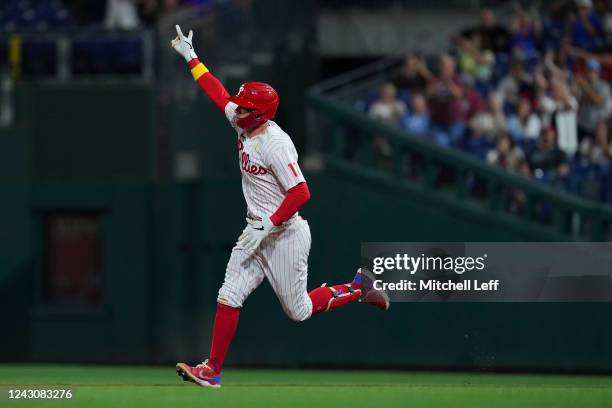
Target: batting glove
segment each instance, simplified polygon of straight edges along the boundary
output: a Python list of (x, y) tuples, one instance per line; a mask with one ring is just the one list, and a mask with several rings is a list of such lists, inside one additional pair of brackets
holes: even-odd
[(176, 25), (177, 37), (170, 42), (172, 46), (178, 53), (184, 57), (187, 62), (191, 61), (192, 59), (197, 58), (192, 43), (193, 32), (194, 31), (190, 30), (187, 37), (184, 36), (179, 25)]
[(264, 217), (263, 221), (258, 221), (247, 218), (246, 220), (248, 224), (239, 238), (238, 243), (244, 248), (248, 250), (255, 250), (259, 246), (261, 242), (275, 227), (272, 223), (269, 217)]

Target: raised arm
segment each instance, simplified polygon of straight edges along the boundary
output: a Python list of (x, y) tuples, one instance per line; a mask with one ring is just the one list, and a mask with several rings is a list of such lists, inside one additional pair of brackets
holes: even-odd
[(183, 56), (188, 63), (189, 67), (194, 78), (202, 90), (223, 113), (228, 102), (229, 94), (221, 83), (200, 61), (195, 53), (192, 43), (193, 31), (189, 31), (188, 36), (184, 36), (179, 25), (176, 25), (177, 37), (171, 41), (171, 45), (179, 54)]

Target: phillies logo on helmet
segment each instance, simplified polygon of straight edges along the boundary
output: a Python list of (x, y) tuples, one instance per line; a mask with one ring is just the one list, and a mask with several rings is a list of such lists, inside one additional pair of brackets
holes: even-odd
[(231, 102), (235, 103), (240, 107), (251, 110), (248, 115), (237, 120), (236, 125), (241, 128), (247, 130), (255, 127), (274, 117), (278, 108), (279, 102), (279, 96), (273, 87), (268, 84), (260, 82), (248, 82), (241, 85), (236, 95), (228, 98)]

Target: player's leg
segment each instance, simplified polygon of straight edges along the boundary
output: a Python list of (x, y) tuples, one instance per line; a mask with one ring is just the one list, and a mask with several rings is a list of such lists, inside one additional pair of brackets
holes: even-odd
[(351, 285), (354, 288), (359, 288), (361, 292), (361, 296), (359, 301), (375, 307), (383, 311), (387, 311), (390, 306), (390, 300), (386, 291), (374, 288), (374, 283), (377, 279), (373, 273), (366, 268), (359, 268), (356, 273)]
[(291, 320), (300, 321), (308, 319), (312, 313), (312, 303), (307, 292), (307, 281), (308, 259), (311, 242), (310, 232), (306, 220), (293, 220), (289, 225), (283, 226), (280, 230), (269, 235), (260, 245), (261, 262), (265, 274), (272, 288), (276, 294), (284, 311)]
[(351, 283), (328, 286), (325, 284), (313, 290), (308, 293), (312, 303), (312, 314), (313, 316), (322, 312), (333, 310), (359, 299), (361, 296), (361, 289), (353, 287)]
[(330, 286), (324, 285), (309, 292), (309, 296), (312, 301), (313, 307), (313, 315), (323, 312), (335, 309), (357, 300), (373, 306), (381, 310), (385, 311), (389, 309), (390, 303), (387, 293), (383, 290), (378, 290), (374, 288), (375, 276), (368, 270), (364, 268), (359, 268), (351, 282), (345, 284)]
[(237, 328), (240, 311), (243, 303), (251, 292), (262, 282), (264, 275), (260, 262), (251, 252), (235, 246), (227, 266), (224, 282), (219, 292), (216, 315), (214, 321), (210, 353), (209, 358), (199, 365), (192, 367), (184, 363), (177, 363), (177, 372), (186, 380), (191, 381), (203, 386), (220, 387), (220, 375), (228, 350)]
[(292, 320), (303, 321), (315, 314), (335, 309), (362, 298), (364, 293), (361, 288), (365, 283), (359, 270), (354, 280), (345, 284), (319, 287), (310, 292), (307, 291), (308, 258), (311, 242), (310, 230), (306, 221), (299, 219), (278, 233), (271, 236), (262, 243), (262, 263), (265, 273), (280, 301), (284, 311)]

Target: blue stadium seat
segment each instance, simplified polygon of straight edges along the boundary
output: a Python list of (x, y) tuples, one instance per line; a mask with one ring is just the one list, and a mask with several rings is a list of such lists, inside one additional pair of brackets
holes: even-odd
[(11, 0), (5, 1), (0, 5), (0, 31), (11, 32), (19, 30), (34, 31), (45, 31), (52, 28), (65, 28), (71, 24), (70, 13), (59, 0), (38, 0), (34, 1), (22, 0), (17, 1)]
[(72, 51), (73, 63), (72, 70), (73, 74), (82, 75), (119, 74), (139, 74), (142, 64), (142, 42), (139, 38), (127, 39), (122, 38), (116, 39), (103, 39), (84, 40), (74, 41)]

